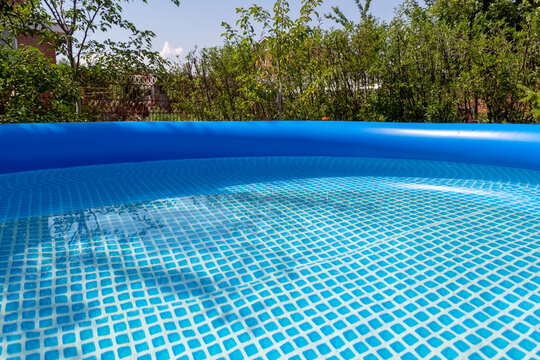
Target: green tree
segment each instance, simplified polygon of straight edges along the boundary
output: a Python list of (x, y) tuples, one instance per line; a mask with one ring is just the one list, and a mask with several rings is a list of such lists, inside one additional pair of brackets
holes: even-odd
[(3, 49), (0, 53), (0, 123), (23, 122), (79, 121), (86, 118), (74, 115), (74, 104), (77, 94), (73, 89), (69, 75), (69, 68), (52, 64), (35, 48), (27, 46), (19, 50)]
[[(262, 47), (257, 47), (264, 51), (262, 62), (269, 60), (275, 68), (277, 80), (277, 96), (276, 101), (279, 119), (283, 120), (283, 103), (286, 74), (290, 67), (286, 65), (293, 56), (302, 49), (300, 45), (305, 38), (311, 33), (310, 22), (319, 15), (316, 10), (321, 4), (323, 0), (302, 0), (300, 14), (296, 19), (291, 18), (289, 2), (285, 0), (276, 0), (273, 7), (272, 11), (265, 10), (259, 6), (255, 5), (247, 9), (240, 8), (236, 11), (241, 15), (236, 24), (241, 28), (239, 32), (226, 23), (223, 24), (226, 30), (225, 35), (227, 39), (236, 39), (237, 43), (252, 46), (257, 42), (255, 38), (254, 25), (262, 26), (262, 30), (267, 36), (261, 38)], [(264, 66), (259, 66), (260, 71), (265, 71)]]
[(425, 2), (429, 5), (432, 12), (442, 21), (452, 24), (456, 24), (462, 21), (468, 22), (470, 26), (478, 26), (480, 19), (484, 26), (483, 30), (488, 31), (494, 27), (502, 26), (508, 26), (518, 30), (522, 30), (524, 22), (530, 13), (535, 11), (540, 5), (539, 0), (433, 0)]
[(526, 87), (522, 85), (518, 85), (519, 88), (524, 92), (524, 96), (521, 100), (521, 101), (526, 103), (530, 103), (530, 110), (531, 115), (540, 120), (540, 90), (535, 91)]
[[(340, 9), (341, 8), (337, 7), (332, 7), (332, 12), (328, 14), (325, 14), (325, 17), (334, 21), (339, 24), (340, 24), (344, 27), (350, 27), (354, 26), (355, 22), (347, 18)], [(370, 17), (369, 12), (371, 0), (365, 0), (365, 3), (363, 4), (358, 0), (354, 0), (359, 12), (361, 22), (366, 21)]]
[(52, 65), (38, 49), (27, 45), (17, 50), (15, 46), (17, 35), (33, 36), (38, 30), (35, 26), (28, 26), (39, 18), (34, 10), (34, 2), (30, 0), (22, 4), (16, 5), (12, 2), (2, 2), (0, 8), (0, 33), (2, 37), (0, 43), (0, 122), (39, 122), (56, 121), (60, 119), (71, 120), (83, 120), (81, 118), (74, 116), (73, 106), (77, 93), (73, 91), (73, 87), (69, 75), (69, 67)]
[[(132, 22), (124, 18), (122, 5), (134, 0), (74, 0), (70, 1), (56, 0), (43, 0), (35, 4), (34, 12), (38, 14), (40, 23), (39, 29), (44, 40), (57, 45), (59, 53), (66, 57), (71, 68), (72, 80), (76, 83), (81, 82), (81, 66), (85, 63), (106, 67), (113, 72), (129, 69), (150, 72), (162, 70), (166, 62), (158, 53), (150, 48), (155, 35), (152, 31), (138, 29)], [(108, 40), (101, 42), (92, 39), (92, 34), (118, 29), (125, 30), (130, 35), (128, 40), (119, 42)], [(82, 106), (80, 98), (76, 104), (77, 113), (82, 113)], [(53, 25), (59, 28), (59, 32), (50, 31)], [(177, 6), (181, 0), (169, 0)], [(142, 0), (145, 4), (148, 0)]]

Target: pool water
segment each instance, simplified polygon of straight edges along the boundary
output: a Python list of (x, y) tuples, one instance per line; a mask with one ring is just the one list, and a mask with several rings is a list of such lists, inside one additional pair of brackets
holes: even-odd
[(242, 358), (347, 359), (443, 359), (540, 358), (540, 171), (425, 161), (349, 158), (246, 158), (166, 161), (81, 167), (0, 175), (0, 359), (169, 359)]

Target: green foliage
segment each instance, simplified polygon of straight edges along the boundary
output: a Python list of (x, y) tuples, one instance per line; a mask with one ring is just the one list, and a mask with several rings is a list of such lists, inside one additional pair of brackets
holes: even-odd
[[(349, 20), (338, 7), (332, 7), (332, 12), (328, 14), (325, 14), (325, 18), (330, 19), (343, 26), (344, 27), (352, 27), (355, 25), (354, 21)], [(354, 0), (355, 3), (359, 11), (361, 21), (365, 21), (368, 19), (371, 0), (365, 0), (364, 6), (359, 0)]]
[[(87, 62), (109, 66), (118, 69), (128, 68), (134, 70), (155, 70), (163, 67), (166, 62), (159, 54), (151, 49), (152, 41), (155, 35), (152, 31), (138, 29), (135, 24), (126, 19), (123, 15), (123, 5), (131, 2), (134, 0), (76, 0), (70, 1), (42, 0), (36, 4), (34, 11), (40, 15), (41, 36), (48, 41), (58, 46), (58, 51), (67, 58), (68, 62), (72, 68), (74, 77), (78, 76), (78, 70), (83, 62)], [(129, 37), (127, 41), (119, 42), (108, 40), (101, 42), (92, 39), (92, 34), (110, 31), (122, 30), (127, 32)], [(59, 32), (50, 31), (54, 25), (59, 28)], [(175, 5), (179, 5), (179, 0), (171, 0)], [(146, 4), (147, 0), (140, 0)]]
[(532, 116), (537, 117), (535, 118), (540, 119), (540, 90), (535, 91), (526, 87), (522, 85), (518, 85), (519, 88), (523, 91), (525, 95), (521, 100), (521, 101), (529, 104), (530, 108), (529, 112), (530, 112)]
[[(182, 99), (182, 108), (188, 118), (213, 119), (319, 119), (323, 117), (345, 120), (443, 122), (538, 122), (538, 118), (526, 109), (530, 106), (520, 102), (523, 93), (518, 84), (537, 89), (539, 81), (540, 37), (538, 31), (539, 12), (537, 2), (501, 0), (490, 1), (464, 0), (431, 0), (426, 8), (411, 0), (405, 1), (390, 24), (382, 23), (369, 14), (370, 1), (355, 0), (360, 13), (360, 21), (349, 21), (337, 8), (327, 17), (344, 26), (338, 29), (326, 30), (309, 26), (320, 2), (303, 2), (306, 12), (296, 19), (292, 18), (286, 1), (276, 1), (272, 12), (257, 6), (238, 10), (237, 28), (224, 23), (226, 44), (222, 47), (204, 50), (188, 57), (183, 69), (177, 69), (177, 76), (182, 79), (184, 88), (192, 89)], [(254, 28), (262, 28), (262, 34), (256, 33)]]
[[(9, 121), (15, 121), (17, 113), (20, 121), (47, 121), (57, 116), (59, 110), (65, 120), (92, 118), (92, 109), (85, 105), (80, 96), (86, 87), (93, 84), (87, 82), (98, 73), (108, 73), (108, 78), (121, 76), (127, 73), (152, 73), (157, 74), (165, 72), (168, 62), (151, 48), (151, 42), (155, 35), (150, 31), (140, 30), (131, 22), (124, 18), (122, 5), (133, 0), (79, 0), (67, 1), (45, 0), (28, 0), (19, 5), (3, 2), (0, 8), (0, 26), (2, 54), (0, 66), (5, 70), (4, 90), (12, 88), (12, 96), (10, 92), (4, 94), (3, 114), (9, 115)], [(65, 60), (64, 66), (55, 66), (26, 50), (10, 52), (15, 37), (23, 35), (40, 36), (42, 43), (52, 44)], [(130, 34), (128, 40), (123, 42), (114, 42), (110, 40), (99, 42), (92, 40), (92, 34), (119, 29), (126, 31)], [(30, 80), (23, 81), (19, 74), (26, 72)], [(179, 0), (171, 0), (174, 4), (179, 5)], [(31, 103), (30, 99), (36, 99), (35, 105)], [(45, 109), (50, 109), (50, 114), (45, 114)], [(18, 68), (8, 71), (13, 65)], [(64, 85), (70, 90), (64, 92)], [(70, 100), (74, 106), (67, 105)]]
[[(80, 68), (83, 61), (95, 66), (109, 69), (113, 71), (140, 71), (151, 72), (162, 71), (167, 63), (157, 52), (152, 50), (151, 45), (155, 35), (152, 31), (138, 29), (135, 24), (124, 18), (122, 4), (131, 2), (131, 0), (75, 0), (66, 2), (53, 0), (42, 0), (35, 6), (35, 12), (40, 14), (41, 36), (47, 41), (58, 46), (59, 52), (66, 57), (71, 68), (72, 81), (80, 83)], [(109, 39), (103, 42), (90, 39), (95, 32), (105, 32), (118, 29), (126, 31), (130, 34), (128, 40), (123, 42), (116, 42)], [(82, 103), (80, 99), (76, 101), (76, 110), (78, 114), (82, 113)], [(53, 24), (60, 28), (60, 32), (51, 31)], [(171, 0), (174, 4), (179, 5), (179, 0)], [(148, 0), (142, 0), (145, 4)]]
[[(167, 63), (148, 47), (153, 33), (138, 30), (121, 16), (121, 4), (128, 1), (74, 0), (87, 7), (63, 7), (63, 16), (55, 17), (55, 1), (43, 0), (42, 4), (49, 4), (49, 10), (30, 5), (20, 8), (1, 8), (0, 15), (9, 20), (0, 24), (11, 31), (23, 31), (29, 19), (44, 18), (43, 23), (48, 24), (59, 19), (66, 24), (63, 35), (50, 34), (43, 39), (59, 42), (68, 64), (53, 66), (28, 52), (18, 53), (3, 52), (1, 88), (3, 121), (26, 120), (50, 121), (60, 116), (67, 120), (91, 120), (105, 104), (114, 108), (115, 119), (160, 118), (148, 107), (143, 117), (132, 112), (132, 99), (145, 97), (140, 87), (130, 82), (132, 74), (153, 74), (170, 100), (173, 120), (212, 120), (321, 119), (378, 121), (539, 123), (540, 8), (538, 0), (428, 0), (425, 7), (413, 0), (405, 0), (390, 23), (384, 23), (369, 14), (370, 1), (354, 0), (359, 10), (359, 20), (348, 20), (337, 7), (326, 17), (342, 25), (328, 30), (321, 28), (317, 11), (322, 0), (303, 0), (299, 14), (292, 14), (287, 0), (275, 0), (272, 10), (255, 5), (237, 9), (238, 19), (235, 25), (224, 24), (224, 45), (191, 52), (183, 63), (167, 68)], [(112, 27), (125, 28), (133, 34), (129, 42), (122, 43), (88, 41), (86, 34)], [(95, 86), (101, 86), (111, 79), (115, 81), (103, 91), (118, 97), (118, 103), (104, 104), (102, 99), (85, 99)], [(47, 33), (47, 28), (29, 29), (25, 30)], [(44, 94), (55, 100), (43, 102)]]
[(77, 96), (76, 89), (71, 82), (69, 76), (65, 75), (69, 73), (69, 68), (53, 65), (34, 48), (26, 47), (20, 50), (0, 50), (0, 122), (4, 123), (15, 122), (47, 122), (70, 121), (85, 121), (85, 117), (75, 115), (74, 102)]
[(27, 0), (20, 4), (16, 4), (12, 1), (1, 0), (0, 5), (0, 25), (1, 43), (2, 47), (12, 48), (12, 43), (11, 41), (19, 35), (24, 35), (31, 36), (39, 32), (39, 29), (34, 24), (40, 23), (41, 19), (40, 15), (35, 11), (37, 0)]
[[(298, 57), (303, 49), (303, 42), (312, 32), (309, 26), (314, 17), (318, 18), (317, 9), (323, 0), (302, 0), (300, 14), (296, 19), (291, 18), (289, 3), (285, 0), (276, 0), (271, 12), (255, 4), (248, 9), (238, 8), (237, 13), (241, 15), (236, 24), (240, 30), (235, 29), (227, 23), (222, 24), (226, 30), (224, 35), (228, 42), (232, 43), (246, 51), (256, 54), (256, 58), (250, 59), (255, 68), (255, 72), (248, 72), (245, 76), (241, 76), (242, 85), (240, 91), (244, 93), (247, 99), (256, 100), (266, 97), (260, 92), (265, 92), (276, 96), (276, 103), (279, 120), (283, 119), (283, 104), (284, 94), (290, 86), (289, 82), (303, 78), (292, 76), (292, 71), (299, 69), (292, 66), (293, 58)], [(262, 27), (263, 33), (267, 35), (257, 40), (254, 30), (255, 24)]]

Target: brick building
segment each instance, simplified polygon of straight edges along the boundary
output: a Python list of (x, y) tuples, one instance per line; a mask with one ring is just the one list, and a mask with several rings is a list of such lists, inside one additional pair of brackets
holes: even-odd
[[(23, 46), (31, 46), (36, 48), (42, 52), (46, 58), (50, 59), (52, 63), (56, 63), (56, 49), (54, 45), (47, 42), (40, 44), (41, 38), (39, 35), (28, 36), (24, 35), (18, 35), (11, 46), (15, 49), (17, 49)], [(11, 0), (13, 4), (17, 5), (22, 3), (26, 0)], [(54, 26), (50, 29), (55, 32), (61, 32), (59, 26)]]
[(42, 52), (46, 58), (50, 59), (52, 63), (56, 64), (56, 49), (52, 44), (48, 43), (39, 44), (41, 37), (38, 35), (31, 36), (19, 35), (16, 40), (16, 49), (26, 45), (31, 46), (36, 48)]

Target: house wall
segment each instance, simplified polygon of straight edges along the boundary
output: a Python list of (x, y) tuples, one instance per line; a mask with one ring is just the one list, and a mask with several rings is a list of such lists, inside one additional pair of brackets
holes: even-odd
[[(22, 46), (26, 45), (34, 47), (38, 49), (43, 53), (46, 58), (50, 59), (52, 63), (56, 63), (56, 54), (55, 47), (48, 43), (44, 43), (40, 45), (39, 43), (41, 39), (39, 36), (26, 36), (22, 35), (17, 37), (17, 47), (19, 48)], [(7, 0), (16, 5), (24, 3), (27, 0)]]
[(19, 48), (26, 45), (31, 46), (36, 48), (42, 52), (46, 58), (50, 59), (52, 63), (56, 64), (56, 53), (55, 49), (51, 44), (47, 43), (39, 44), (40, 40), (41, 40), (40, 36), (26, 36), (22, 35), (17, 38), (17, 43)]

